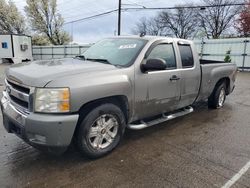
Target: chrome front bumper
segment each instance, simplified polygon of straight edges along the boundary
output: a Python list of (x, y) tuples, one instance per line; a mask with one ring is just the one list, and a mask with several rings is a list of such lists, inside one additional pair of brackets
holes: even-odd
[(15, 134), (31, 145), (36, 147), (55, 148), (63, 148), (59, 151), (65, 151), (70, 144), (76, 127), (79, 115), (77, 114), (57, 114), (59, 115), (51, 114), (41, 114), (32, 112), (28, 113), (23, 112), (13, 105), (8, 97), (7, 93), (4, 90), (3, 95), (1, 102), (1, 108), (3, 116), (3, 124), (7, 132)]
[(26, 122), (27, 114), (26, 114), (23, 112), (22, 112), (12, 105), (10, 101), (6, 92), (4, 90), (3, 92), (3, 96), (1, 100), (1, 106), (2, 112), (3, 112), (8, 115), (8, 117), (19, 124), (19, 125), (24, 126)]

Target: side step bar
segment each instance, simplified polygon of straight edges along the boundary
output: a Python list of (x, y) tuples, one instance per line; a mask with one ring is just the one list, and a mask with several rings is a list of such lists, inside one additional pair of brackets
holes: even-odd
[(146, 128), (163, 122), (171, 120), (178, 117), (186, 115), (193, 112), (195, 110), (190, 106), (184, 108), (179, 110), (172, 114), (162, 114), (162, 117), (159, 118), (148, 122), (146, 122), (142, 120), (141, 119), (140, 123), (136, 124), (129, 124), (128, 127), (129, 129), (138, 130)]

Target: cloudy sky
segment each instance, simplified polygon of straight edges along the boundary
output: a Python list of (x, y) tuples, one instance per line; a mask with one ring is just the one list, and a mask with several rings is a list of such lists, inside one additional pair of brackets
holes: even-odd
[[(74, 42), (81, 43), (85, 43), (94, 42), (102, 38), (112, 36), (117, 32), (117, 12), (93, 19), (89, 20), (85, 20), (80, 22), (76, 22), (72, 24), (65, 24), (64, 29), (70, 33), (73, 37)], [(118, 0), (57, 0), (58, 7), (58, 11), (61, 13), (65, 20), (65, 23), (75, 20), (116, 9), (118, 8)], [(150, 17), (156, 14), (158, 11), (148, 11), (136, 11), (122, 12), (122, 20), (121, 35), (127, 35), (131, 34), (132, 29), (139, 20), (143, 17)], [(146, 7), (169, 7), (173, 6), (177, 4), (183, 4), (190, 3), (190, 0), (138, 0), (122, 0), (123, 7), (141, 7), (137, 5), (142, 5)], [(13, 0), (24, 15), (25, 0)], [(201, 2), (198, 0), (193, 0), (194, 3)], [(133, 6), (125, 4), (134, 4)]]

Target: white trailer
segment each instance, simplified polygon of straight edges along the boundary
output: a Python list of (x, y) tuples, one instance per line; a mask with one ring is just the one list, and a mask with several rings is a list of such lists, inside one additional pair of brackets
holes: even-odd
[(31, 37), (29, 36), (24, 35), (8, 34), (0, 34), (0, 61), (6, 61), (6, 60), (13, 63), (19, 63), (27, 61), (31, 61), (33, 60), (32, 55), (32, 48)]

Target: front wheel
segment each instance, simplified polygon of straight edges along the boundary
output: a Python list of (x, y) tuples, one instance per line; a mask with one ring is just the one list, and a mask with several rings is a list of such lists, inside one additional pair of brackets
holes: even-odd
[(120, 108), (113, 104), (109, 103), (107, 104), (103, 104), (91, 110), (85, 117), (82, 121), (79, 126), (80, 126), (77, 133), (77, 145), (81, 153), (90, 158), (98, 158), (103, 156), (112, 151), (119, 143), (123, 135), (126, 126), (124, 114)]
[(208, 107), (216, 109), (221, 108), (225, 105), (224, 104), (226, 97), (226, 86), (224, 82), (222, 83), (216, 87), (214, 91), (210, 97), (208, 99)]

